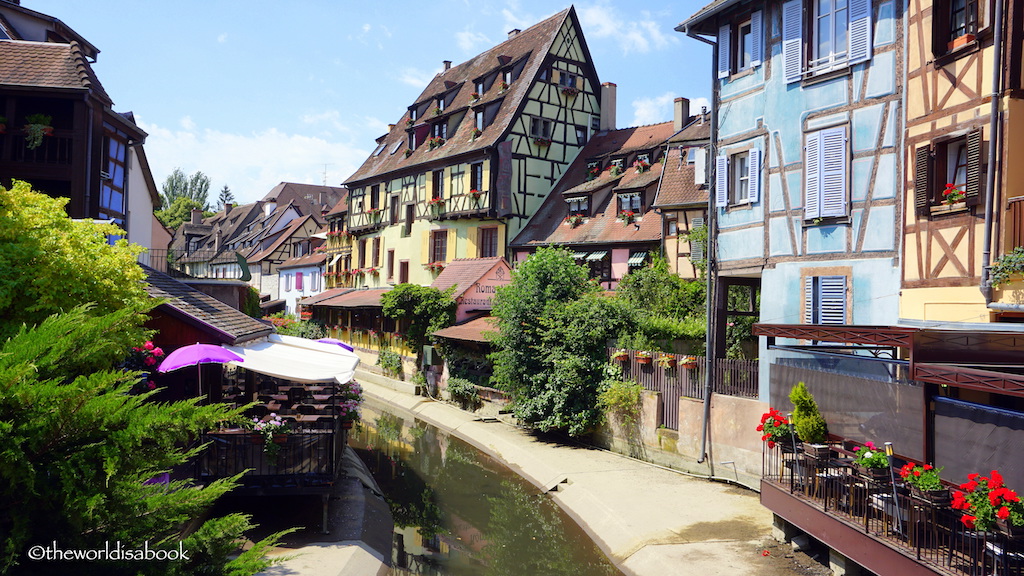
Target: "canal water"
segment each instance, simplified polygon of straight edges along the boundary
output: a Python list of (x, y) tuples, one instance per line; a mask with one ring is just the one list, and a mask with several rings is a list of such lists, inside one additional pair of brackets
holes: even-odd
[(392, 554), (392, 575), (416, 574), (454, 576), (484, 575), (489, 576), (590, 576), (621, 575), (584, 532), (549, 497), (492, 458), (447, 433), (418, 420), (404, 420), (399, 416), (364, 405), (361, 425), (352, 431), (349, 442), (376, 478), (393, 512), (395, 527)]

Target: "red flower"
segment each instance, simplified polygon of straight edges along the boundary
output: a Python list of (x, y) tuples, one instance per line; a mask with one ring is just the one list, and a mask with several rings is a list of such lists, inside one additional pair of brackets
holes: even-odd
[(153, 350), (155, 346), (154, 346), (153, 342), (149, 341), (148, 341), (144, 343), (144, 348), (147, 350)]
[(953, 493), (953, 498), (951, 504), (951, 508), (961, 510), (965, 510), (969, 508), (970, 504), (965, 498), (965, 494), (961, 491), (957, 491)]
[(754, 429), (757, 431), (763, 431), (764, 428), (763, 423), (759, 425)]
[(143, 363), (147, 366), (152, 366), (157, 363), (156, 362), (155, 358), (151, 357), (146, 357), (143, 361)]
[(963, 515), (961, 518), (961, 522), (969, 529), (974, 529), (975, 525), (975, 517), (968, 515)]
[(765, 549), (762, 552), (762, 556), (769, 556), (770, 554), (769, 550)]
[(921, 471), (919, 470), (914, 470), (913, 474), (918, 477), (921, 476)]
[(972, 473), (967, 476), (969, 480), (976, 481), (980, 478), (980, 474), (976, 473)]
[(156, 388), (156, 385), (154, 381), (150, 380), (149, 382), (148, 380), (147, 387), (151, 390), (152, 390)]
[(928, 464), (924, 464), (923, 467), (924, 470), (930, 470), (933, 468), (932, 465)]
[(1001, 506), (996, 512), (996, 517), (1002, 520), (1006, 520), (1010, 515), (1010, 510), (1005, 506)]
[(989, 482), (989, 487), (994, 489), (995, 488), (1001, 488), (1004, 484), (1004, 480), (1000, 473), (996, 470), (992, 470), (991, 475), (991, 479)]
[(775, 442), (770, 440), (767, 443), (767, 444), (770, 450), (771, 449), (775, 447)]
[(973, 492), (978, 486), (978, 482), (972, 479), (968, 482), (960, 485), (961, 489), (967, 492)]
[(165, 354), (161, 348), (157, 347), (152, 350), (152, 352), (153, 356), (157, 357), (161, 357)]

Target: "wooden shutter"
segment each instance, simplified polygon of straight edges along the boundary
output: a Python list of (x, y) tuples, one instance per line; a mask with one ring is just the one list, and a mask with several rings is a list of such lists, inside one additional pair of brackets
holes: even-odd
[(820, 192), (820, 216), (825, 217), (845, 216), (847, 212), (848, 184), (847, 169), (848, 151), (846, 131), (845, 126), (823, 130), (821, 138)]
[(872, 43), (871, 8), (871, 0), (849, 0), (849, 64), (855, 64), (870, 60), (873, 49)]
[(432, 262), (431, 230), (422, 230), (421, 263), (425, 265)]
[(720, 27), (717, 42), (718, 55), (717, 66), (717, 74), (719, 79), (729, 78), (730, 72), (730, 64), (731, 26), (728, 24)]
[(763, 44), (762, 11), (756, 11), (751, 14), (752, 57), (751, 64), (752, 67), (760, 66), (762, 62)]
[(932, 195), (931, 170), (931, 149), (929, 145), (924, 145), (916, 149), (915, 154), (915, 168), (914, 182), (915, 192), (915, 208), (918, 215), (928, 215)]
[(802, 40), (802, 0), (790, 0), (783, 4), (782, 10), (783, 16), (782, 29), (782, 54), (783, 70), (786, 83), (790, 83), (801, 80), (802, 74), (803, 47)]
[(724, 208), (728, 205), (728, 157), (723, 155), (716, 158), (715, 175), (716, 206)]
[(456, 248), (457, 228), (451, 228), (447, 230), (446, 253), (445, 261), (450, 262), (456, 258)]
[(816, 313), (817, 306), (816, 302), (815, 277), (807, 275), (804, 279), (803, 293), (804, 291), (804, 301), (803, 320), (805, 324), (816, 324)]
[(758, 149), (751, 149), (748, 154), (748, 193), (747, 200), (751, 202), (757, 202), (759, 199), (760, 177), (760, 163), (761, 151)]
[(561, 72), (559, 70), (553, 69), (552, 68), (551, 79), (551, 83), (557, 85), (561, 84), (560, 83), (560, 76)]
[(578, 90), (582, 91), (584, 87), (584, 79), (582, 75), (577, 75), (575, 78), (575, 86)]
[(824, 276), (819, 278), (819, 304), (820, 311), (818, 324), (846, 324), (846, 276)]
[(974, 130), (966, 136), (967, 168), (965, 191), (965, 199), (968, 204), (975, 205), (980, 203), (982, 150), (982, 130)]
[(479, 227), (471, 227), (467, 229), (467, 250), (466, 257), (471, 258), (479, 257), (479, 251), (477, 246), (478, 240), (478, 235)]
[[(692, 264), (706, 259), (705, 254), (705, 247), (704, 242), (694, 241), (690, 241), (690, 259)], [(695, 217), (691, 220), (690, 231), (692, 231), (705, 225), (704, 218), (702, 217)]]
[(820, 184), (820, 163), (821, 159), (820, 148), (820, 140), (821, 132), (807, 134), (806, 139), (804, 155), (805, 186), (804, 203), (804, 219), (814, 219), (820, 216), (819, 198)]
[(497, 250), (496, 254), (501, 257), (505, 257), (506, 253), (506, 224), (499, 224), (497, 232)]

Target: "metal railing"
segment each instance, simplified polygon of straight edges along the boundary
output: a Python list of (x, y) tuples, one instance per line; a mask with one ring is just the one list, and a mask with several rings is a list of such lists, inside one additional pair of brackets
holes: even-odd
[[(190, 278), (235, 278), (240, 277), (241, 270), (234, 259), (232, 252), (206, 250), (189, 252), (163, 249), (150, 249), (138, 256), (139, 262), (173, 277)], [(230, 269), (232, 276), (227, 275)]]
[(227, 432), (211, 432), (203, 435), (203, 441), (211, 443), (200, 455), (196, 462), (198, 478), (207, 480), (228, 477), (248, 470), (246, 477), (301, 477), (306, 484), (328, 483), (333, 481), (338, 471), (340, 448), (344, 445), (345, 433), (333, 430), (310, 430), (302, 432), (292, 432), (281, 435), (275, 452), (268, 451), (262, 435), (255, 433)]

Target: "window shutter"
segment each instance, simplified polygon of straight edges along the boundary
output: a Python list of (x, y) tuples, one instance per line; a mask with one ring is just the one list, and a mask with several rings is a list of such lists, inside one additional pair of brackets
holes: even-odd
[(295, 286), (296, 290), (301, 291), (303, 290), (303, 272), (297, 272), (295, 276)]
[(782, 53), (783, 69), (786, 83), (791, 83), (801, 79), (802, 73), (803, 46), (802, 41), (802, 0), (790, 0), (783, 4), (782, 11), (782, 34), (783, 38), (782, 45)]
[(928, 214), (932, 192), (932, 186), (930, 178), (931, 149), (929, 145), (925, 145), (916, 149), (915, 154), (915, 208), (918, 215), (924, 215)]
[(432, 253), (431, 230), (422, 230), (422, 238), (421, 253), (422, 255), (421, 262), (425, 264), (432, 262)]
[(982, 134), (981, 130), (976, 130), (969, 133), (966, 138), (967, 152), (967, 170), (965, 190), (965, 199), (967, 203), (974, 205), (980, 203), (981, 179), (982, 145)]
[(558, 85), (560, 84), (560, 76), (561, 72), (558, 70), (553, 70), (552, 73), (551, 79), (551, 83)]
[(804, 219), (810, 219), (820, 217), (819, 200), (820, 176), (820, 141), (821, 131), (807, 135), (804, 158), (805, 180), (804, 211)]
[(846, 324), (846, 276), (825, 276), (819, 278), (820, 324)]
[(820, 216), (845, 216), (847, 212), (847, 139), (845, 126), (823, 130), (821, 138), (821, 163), (819, 167), (821, 192), (820, 201)]
[(474, 258), (479, 256), (479, 252), (477, 247), (479, 227), (471, 227), (467, 229), (467, 257)]
[(447, 231), (446, 254), (446, 262), (450, 262), (456, 258), (456, 248), (457, 228), (451, 228)]
[(762, 19), (762, 11), (756, 11), (751, 14), (752, 55), (751, 66), (754, 67), (760, 66), (762, 62), (763, 42)]
[(758, 149), (750, 149), (748, 156), (748, 168), (749, 172), (748, 187), (748, 196), (747, 200), (751, 202), (757, 202), (759, 199), (760, 177), (760, 161), (761, 151)]
[[(692, 264), (706, 259), (705, 254), (705, 246), (703, 242), (695, 241), (690, 241), (690, 259)], [(694, 217), (691, 221), (691, 226), (690, 231), (705, 226), (704, 217)]]
[[(695, 150), (694, 161), (694, 165), (695, 185), (700, 186), (707, 184), (707, 149), (703, 147), (700, 147)], [(681, 150), (680, 154), (685, 154)]]
[(728, 203), (728, 156), (719, 156), (716, 158), (715, 175), (716, 206), (725, 208)]
[(582, 91), (584, 86), (583, 81), (584, 79), (582, 75), (579, 75), (575, 77), (575, 86), (578, 90)]
[(499, 224), (497, 234), (497, 255), (504, 257), (506, 253), (505, 247), (506, 243), (506, 231), (505, 224)]
[(849, 61), (851, 65), (870, 60), (872, 53), (871, 14), (871, 0), (850, 0), (849, 7)]
[(803, 319), (805, 324), (816, 324), (815, 281), (816, 277), (808, 276), (804, 278), (804, 310)]
[(731, 28), (728, 24), (720, 27), (717, 40), (718, 56), (717, 66), (719, 79), (729, 78), (730, 70), (730, 49), (731, 43), (730, 36)]

